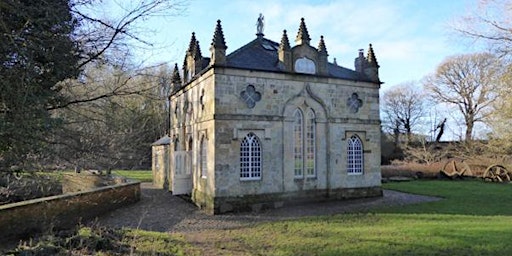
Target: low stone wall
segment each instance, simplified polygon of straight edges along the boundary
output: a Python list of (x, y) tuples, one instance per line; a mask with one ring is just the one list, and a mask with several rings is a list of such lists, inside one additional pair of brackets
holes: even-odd
[(27, 237), (32, 234), (48, 231), (52, 229), (59, 229), (72, 228), (81, 222), (83, 223), (99, 215), (123, 206), (134, 203), (140, 200), (140, 182), (129, 182), (127, 183), (103, 187), (86, 191), (36, 199), (15, 203), (0, 206), (0, 240), (4, 240)]

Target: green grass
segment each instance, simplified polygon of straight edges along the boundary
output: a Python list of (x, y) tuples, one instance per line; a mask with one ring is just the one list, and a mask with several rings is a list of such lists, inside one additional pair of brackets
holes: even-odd
[(181, 235), (130, 229), (108, 229), (103, 227), (93, 226), (91, 227), (80, 227), (74, 232), (65, 237), (53, 234), (49, 234), (27, 243), (22, 243), (16, 248), (10, 251), (2, 252), (8, 255), (155, 255), (168, 256), (191, 255), (200, 255), (197, 249), (192, 248)]
[(479, 181), (416, 181), (410, 182), (385, 184), (385, 188), (420, 194), (444, 197), (442, 201), (379, 209), (375, 213), (361, 214), (348, 214), (300, 219), (289, 221), (268, 223), (242, 229), (225, 231), (215, 231), (216, 235), (208, 242), (218, 245), (206, 253), (215, 254), (282, 255), (512, 255), (512, 185), (487, 183)]
[(371, 213), (357, 213), (305, 218), (259, 224), (245, 228), (225, 230), (209, 230), (183, 236), (172, 234), (134, 230), (125, 230), (121, 239), (114, 239), (124, 248), (137, 248), (135, 255), (359, 255), (512, 255), (512, 185), (488, 183), (477, 181), (417, 181), (385, 184), (384, 188), (419, 194), (443, 197), (442, 201), (378, 209)]
[(130, 179), (137, 180), (143, 182), (152, 182), (153, 179), (151, 170), (115, 170), (111, 172), (116, 175), (122, 176)]
[(421, 181), (390, 183), (384, 184), (383, 188), (424, 195), (437, 196), (445, 199), (440, 201), (403, 206), (379, 210), (379, 212), (398, 213), (418, 213), (441, 214), (452, 214), (475, 215), (489, 216), (496, 215), (508, 215), (512, 216), (512, 185), (496, 183), (484, 182), (479, 180), (467, 181), (429, 180), (419, 180)]
[(512, 251), (511, 239), (512, 235), (512, 216), (486, 217), (455, 215), (405, 214), (348, 214), (325, 217), (319, 217), (290, 221), (270, 223), (256, 226), (252, 228), (232, 231), (226, 234), (239, 243), (223, 250), (235, 251), (239, 248), (244, 248), (253, 255), (511, 255)]
[(135, 255), (199, 255), (196, 250), (189, 245), (182, 236), (173, 234), (140, 230), (126, 229), (124, 235), (123, 243), (135, 249), (134, 254)]

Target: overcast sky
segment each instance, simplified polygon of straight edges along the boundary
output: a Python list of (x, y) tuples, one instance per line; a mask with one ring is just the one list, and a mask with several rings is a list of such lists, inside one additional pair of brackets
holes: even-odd
[(472, 45), (465, 43), (455, 36), (450, 24), (458, 18), (466, 14), (476, 6), (478, 0), (346, 0), (316, 1), (296, 0), (292, 1), (250, 0), (192, 0), (181, 15), (150, 21), (149, 25), (154, 32), (146, 36), (151, 41), (156, 43), (154, 51), (146, 50), (137, 52), (138, 58), (146, 60), (150, 63), (165, 62), (181, 65), (190, 39), (191, 33), (195, 32), (200, 44), (203, 56), (209, 56), (209, 49), (217, 19), (221, 19), (228, 50), (228, 54), (254, 39), (256, 35), (256, 22), (260, 12), (265, 18), (264, 34), (267, 39), (279, 42), (284, 29), (286, 29), (292, 46), (302, 17), (304, 18), (311, 38), (311, 43), (315, 48), (323, 34), (331, 63), (335, 57), (338, 64), (354, 70), (353, 63), (359, 49), (367, 50), (370, 42), (373, 46), (380, 66), (380, 77), (384, 82), (383, 91), (396, 84), (411, 81), (418, 81), (428, 74), (435, 71), (436, 66), (447, 56), (476, 51)]

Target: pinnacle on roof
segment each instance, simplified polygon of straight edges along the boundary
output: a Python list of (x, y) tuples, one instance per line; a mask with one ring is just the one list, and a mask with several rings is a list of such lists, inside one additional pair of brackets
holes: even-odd
[(195, 49), (196, 41), (195, 32), (192, 32), (191, 41), (190, 39), (189, 47), (187, 51), (189, 53), (193, 53)]
[(221, 25), (221, 21), (217, 19), (217, 23), (212, 41), (211, 46), (215, 48), (226, 49), (227, 49)]
[(280, 50), (286, 51), (290, 50), (290, 45), (286, 30), (283, 30), (283, 33), (279, 47)]
[(200, 51), (199, 41), (196, 40), (194, 50), (192, 53), (195, 60), (198, 60), (202, 58), (201, 49)]
[(181, 82), (181, 78), (179, 74), (179, 71), (177, 63), (175, 63), (175, 66), (172, 74), (171, 83), (174, 84), (180, 84)]
[(309, 45), (310, 40), (311, 40), (305, 24), (304, 19), (305, 18), (301, 18), (301, 21), (298, 33), (296, 38), (296, 42), (299, 44), (304, 44), (304, 43)]
[(369, 47), (367, 56), (367, 60), (370, 67), (375, 67), (379, 68), (379, 66), (376, 58), (374, 52), (372, 45), (373, 44), (369, 44)]
[(325, 45), (324, 38), (322, 35), (318, 46), (318, 52), (321, 54), (328, 55), (328, 53)]

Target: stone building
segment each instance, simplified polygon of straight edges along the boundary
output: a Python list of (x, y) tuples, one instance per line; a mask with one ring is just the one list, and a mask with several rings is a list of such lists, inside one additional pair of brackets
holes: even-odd
[(277, 207), (298, 202), (332, 200), (361, 197), (381, 196), (379, 90), (381, 84), (378, 74), (379, 67), (371, 43), (365, 57), (363, 50), (356, 51), (355, 70), (349, 69), (328, 61), (328, 52), (323, 36), (319, 40), (318, 47), (312, 46), (304, 18), (300, 23), (294, 46), (290, 44), (286, 29), (278, 43), (264, 37), (262, 19), (258, 19), (257, 38), (227, 55), (227, 48), (220, 20), (216, 25), (211, 44), (209, 57), (203, 57), (196, 35), (192, 34), (181, 72), (175, 64), (170, 99), (170, 117), (169, 174), (160, 177), (168, 177), (169, 189), (174, 194), (189, 194), (194, 203), (212, 214), (265, 207)]

